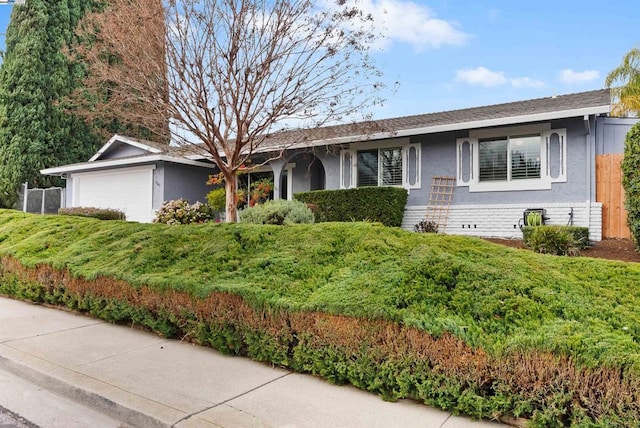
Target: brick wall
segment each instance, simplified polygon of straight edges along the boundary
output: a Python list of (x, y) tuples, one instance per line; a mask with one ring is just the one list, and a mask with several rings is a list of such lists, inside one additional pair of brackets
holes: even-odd
[[(570, 218), (569, 214), (573, 208), (573, 226), (589, 227), (590, 240), (599, 242), (602, 238), (602, 203), (594, 203), (589, 204), (585, 203), (522, 204), (486, 205), (465, 205), (451, 206), (448, 221), (444, 233), (450, 234), (486, 237), (515, 238), (521, 238), (520, 226), (522, 223), (523, 211), (528, 208), (545, 208), (548, 219), (545, 224), (558, 225), (568, 225)], [(402, 227), (403, 229), (413, 231), (414, 225), (424, 218), (427, 208), (426, 206), (408, 206), (405, 211)]]

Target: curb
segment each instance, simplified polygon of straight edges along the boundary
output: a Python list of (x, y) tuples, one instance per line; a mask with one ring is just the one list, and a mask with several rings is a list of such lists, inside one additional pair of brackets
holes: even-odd
[[(86, 378), (86, 383), (102, 382), (78, 373), (56, 366), (59, 376), (48, 374), (46, 370), (29, 365), (4, 355), (2, 347), (0, 347), (0, 367), (28, 381), (87, 407), (89, 407), (130, 427), (168, 428), (174, 425), (167, 421), (163, 421), (140, 410), (121, 402), (126, 400), (126, 395), (131, 393), (124, 391), (114, 394), (121, 396), (113, 399), (93, 391), (89, 387), (85, 388), (82, 381), (73, 383), (66, 379), (65, 372), (72, 378)], [(116, 388), (103, 382), (103, 388), (107, 389)], [(43, 361), (44, 366), (51, 364)]]

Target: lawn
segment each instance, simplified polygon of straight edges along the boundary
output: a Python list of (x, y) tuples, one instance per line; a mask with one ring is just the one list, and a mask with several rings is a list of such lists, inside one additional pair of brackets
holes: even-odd
[(594, 259), (546, 256), (466, 237), (411, 233), (370, 223), (328, 223), (282, 227), (251, 225), (203, 225), (173, 226), (102, 221), (64, 216), (39, 216), (0, 210), (0, 293), (55, 304), (63, 304), (113, 321), (140, 324), (169, 336), (179, 336), (226, 351), (317, 374), (335, 382), (348, 382), (391, 399), (409, 397), (478, 417), (525, 417), (537, 426), (624, 426), (640, 418), (640, 265)]

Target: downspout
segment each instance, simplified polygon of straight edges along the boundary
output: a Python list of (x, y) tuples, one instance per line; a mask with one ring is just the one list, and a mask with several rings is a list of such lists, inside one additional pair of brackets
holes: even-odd
[(587, 198), (586, 202), (587, 208), (587, 227), (591, 228), (591, 207), (593, 182), (595, 179), (595, 173), (593, 173), (593, 168), (595, 168), (595, 163), (592, 157), (593, 157), (591, 143), (591, 131), (590, 116), (586, 115), (583, 118), (585, 130), (585, 141), (587, 154), (586, 158), (587, 178), (588, 176), (587, 185)]

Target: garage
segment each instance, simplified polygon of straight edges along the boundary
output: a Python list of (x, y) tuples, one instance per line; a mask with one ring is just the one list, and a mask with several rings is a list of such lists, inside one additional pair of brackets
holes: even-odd
[(64, 192), (64, 207), (89, 207), (120, 210), (124, 212), (128, 221), (151, 222), (164, 201), (184, 198), (192, 203), (196, 201), (206, 202), (206, 195), (212, 189), (206, 183), (214, 170), (211, 162), (190, 152), (186, 152), (181, 148), (147, 141), (143, 142), (115, 134), (89, 161), (44, 169), (40, 171), (43, 175), (58, 176), (67, 182)]
[(153, 177), (154, 165), (146, 165), (137, 167), (113, 169), (109, 170), (71, 174), (73, 194), (71, 206), (82, 207), (92, 207), (118, 209), (124, 212), (128, 221), (149, 222), (153, 221)]

